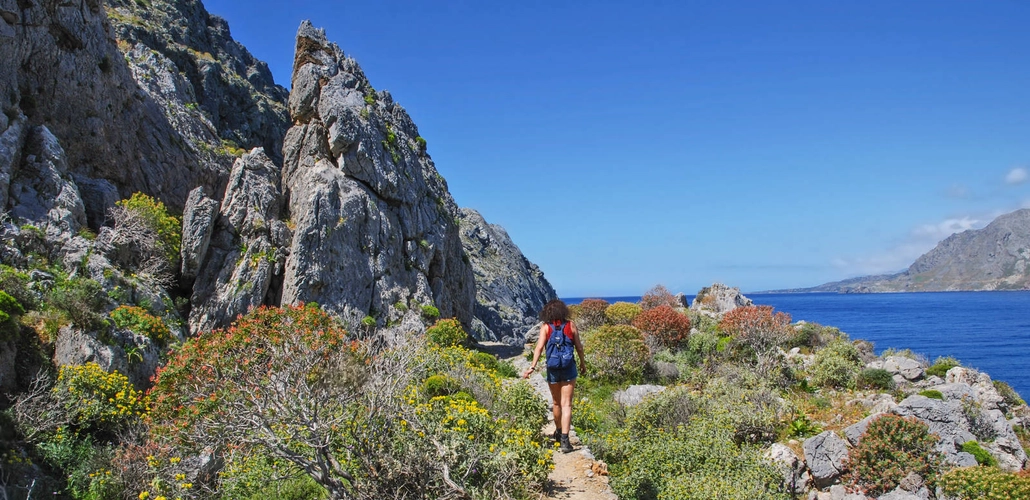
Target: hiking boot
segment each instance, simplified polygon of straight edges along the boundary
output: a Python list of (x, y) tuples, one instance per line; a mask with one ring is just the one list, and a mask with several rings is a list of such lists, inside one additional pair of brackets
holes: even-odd
[(553, 440), (555, 444), (560, 444), (561, 440), (561, 433), (560, 429), (556, 429), (553, 434)]
[(573, 448), (569, 440), (568, 434), (561, 434), (560, 439), (560, 443), (561, 447), (560, 448), (563, 453), (568, 453), (573, 451)]

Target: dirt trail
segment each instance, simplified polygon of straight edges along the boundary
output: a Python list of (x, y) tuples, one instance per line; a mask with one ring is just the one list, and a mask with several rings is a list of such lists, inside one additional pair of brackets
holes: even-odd
[[(607, 470), (603, 463), (595, 460), (588, 449), (578, 440), (573, 431), (569, 437), (575, 451), (566, 454), (556, 450), (553, 456), (554, 469), (549, 476), (549, 481), (539, 499), (584, 500), (617, 500), (617, 496), (611, 491), (608, 482)], [(491, 342), (480, 342), (481, 349), (491, 353), (502, 359), (510, 360), (520, 373), (529, 368), (529, 363), (522, 355), (524, 349)], [(551, 399), (547, 384), (539, 371), (530, 376), (529, 381), (545, 401), (550, 405)], [(553, 418), (549, 413), (549, 422), (540, 430), (544, 436), (552, 436), (555, 429)]]

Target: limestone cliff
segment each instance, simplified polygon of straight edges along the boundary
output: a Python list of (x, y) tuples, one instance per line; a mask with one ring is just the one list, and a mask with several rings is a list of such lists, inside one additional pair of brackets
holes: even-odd
[(340, 48), (326, 40), (325, 33), (306, 22), (299, 28), (289, 108), (293, 124), (284, 141), (283, 185), (293, 237), (285, 263), (282, 302), (314, 301), (354, 321), (370, 315), (381, 324), (418, 323), (421, 306), (436, 305), (442, 317), (456, 317), (467, 324), (472, 320), (475, 286), (472, 270), (463, 253), (458, 232), (458, 209), (425, 149), (424, 142), (407, 113), (385, 92), (376, 92), (354, 60), (345, 56)]
[(191, 188), (204, 185), (212, 192), (221, 192), (239, 147), (263, 146), (278, 153), (282, 135), (288, 125), (285, 109), (286, 90), (274, 85), (266, 67), (230, 38), (226, 22), (208, 15), (198, 0), (131, 2), (114, 0), (106, 6), (99, 0), (4, 0), (0, 2), (0, 129), (6, 147), (0, 149), (0, 179), (20, 157), (20, 140), (12, 126), (22, 120), (28, 127), (45, 125), (65, 148), (69, 169), (81, 191), (91, 228), (99, 228), (112, 202), (138, 191), (160, 198), (176, 210), (181, 209)]
[(476, 298), (475, 313), (476, 319), (473, 323), (473, 336), (480, 340), (495, 340), (520, 345), (525, 342), (525, 332), (537, 322), (536, 317), (546, 302), (556, 297), (556, 293), (539, 268), (525, 257), (501, 226), (490, 224), (474, 209), (461, 208), (460, 231), (462, 244), (474, 271), (476, 283)]

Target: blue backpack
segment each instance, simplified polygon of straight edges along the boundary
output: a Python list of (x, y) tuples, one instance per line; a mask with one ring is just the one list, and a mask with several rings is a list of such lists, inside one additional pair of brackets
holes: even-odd
[(548, 325), (552, 331), (546, 343), (546, 361), (548, 369), (566, 369), (574, 366), (574, 355), (573, 342), (564, 332), (569, 322), (564, 322), (558, 325)]

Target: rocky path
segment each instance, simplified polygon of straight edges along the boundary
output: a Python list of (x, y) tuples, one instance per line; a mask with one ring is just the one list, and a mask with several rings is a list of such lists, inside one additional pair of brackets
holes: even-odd
[[(549, 476), (549, 481), (539, 499), (584, 500), (618, 500), (609, 487), (606, 467), (602, 462), (596, 461), (590, 452), (572, 432), (570, 439), (574, 448), (573, 452), (566, 454), (556, 451), (553, 456), (554, 469)], [(523, 349), (492, 342), (481, 342), (481, 349), (491, 353), (502, 359), (510, 360), (520, 373), (529, 368), (529, 363), (522, 355)], [(529, 381), (545, 401), (550, 405), (551, 399), (547, 384), (540, 372), (532, 374)], [(544, 436), (551, 436), (556, 428), (552, 417), (549, 413), (549, 422), (540, 430)]]

